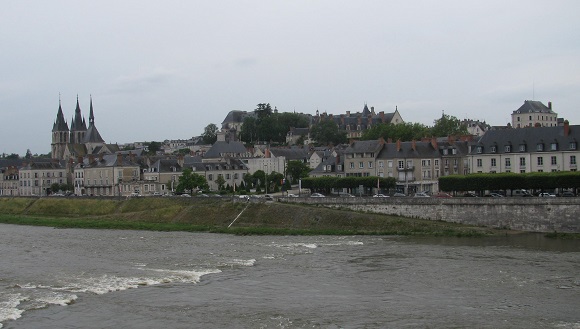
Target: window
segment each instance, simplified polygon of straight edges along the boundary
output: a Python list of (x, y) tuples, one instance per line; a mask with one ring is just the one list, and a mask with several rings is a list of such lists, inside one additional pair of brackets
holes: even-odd
[[(443, 155), (448, 155), (448, 150), (447, 149), (443, 149)], [(477, 152), (480, 153), (482, 152)]]
[(539, 151), (543, 151), (544, 149), (544, 144), (542, 143), (538, 143), (536, 147), (536, 150)]
[(424, 159), (423, 161), (422, 159), (422, 163), (421, 161), (423, 167), (429, 166), (431, 165), (430, 163), (430, 159)]
[(403, 160), (399, 160), (398, 163), (398, 169), (404, 169), (404, 162)]
[(520, 167), (525, 167), (526, 163), (526, 158), (524, 157), (520, 157)]
[(379, 161), (379, 166), (380, 168), (384, 168), (384, 162), (383, 161)]
[(543, 157), (538, 157), (537, 160), (537, 165), (539, 166), (543, 166)]
[(550, 148), (552, 151), (556, 151), (558, 148), (558, 144), (556, 143), (551, 143)]
[(350, 162), (350, 169), (354, 169), (354, 162)]
[(386, 163), (388, 164), (388, 168), (392, 168), (393, 166), (393, 162), (394, 161), (390, 160)]
[(490, 151), (492, 153), (496, 153), (496, 151), (497, 147), (495, 146), (491, 146)]
[(573, 155), (571, 156), (570, 157), (570, 164), (572, 165), (576, 165), (576, 157), (577, 156)]
[(496, 160), (497, 159), (493, 158), (491, 160), (491, 165), (492, 167), (496, 167), (497, 163), (496, 165)]
[(477, 167), (482, 167), (483, 166), (482, 163), (482, 159), (477, 159)]
[(553, 165), (557, 165), (557, 158), (556, 156), (552, 156), (551, 159), (551, 164)]
[(508, 153), (511, 152), (511, 145), (508, 145), (504, 146), (504, 152)]
[(373, 168), (373, 162), (371, 161), (368, 162), (368, 167), (371, 168)]
[(359, 168), (362, 169), (364, 168), (364, 162), (360, 161), (362, 162), (359, 162)]
[(525, 152), (526, 150), (526, 145), (524, 144), (520, 144), (519, 147), (519, 151), (521, 152)]
[(505, 166), (506, 168), (510, 168), (511, 166), (511, 159), (509, 158), (505, 158)]
[(572, 150), (576, 150), (577, 146), (576, 142), (570, 142), (569, 145), (569, 149)]
[(452, 150), (452, 154), (455, 155), (457, 154), (457, 151), (454, 147)]
[(479, 154), (483, 153), (483, 147), (482, 146), (478, 146), (477, 149), (477, 153)]

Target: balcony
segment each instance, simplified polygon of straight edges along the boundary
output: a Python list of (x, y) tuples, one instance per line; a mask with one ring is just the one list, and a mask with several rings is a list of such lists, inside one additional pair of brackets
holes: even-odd
[(399, 172), (403, 171), (401, 172), (408, 171), (412, 171), (416, 168), (415, 167), (414, 165), (409, 165), (411, 166), (407, 166), (403, 168), (399, 167), (397, 167), (397, 169)]

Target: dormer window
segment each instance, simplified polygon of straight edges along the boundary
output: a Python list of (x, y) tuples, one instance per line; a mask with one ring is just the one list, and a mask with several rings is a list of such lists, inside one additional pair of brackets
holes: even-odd
[(507, 145), (505, 146), (504, 147), (504, 152), (506, 153), (510, 153), (511, 151), (511, 145)]
[[(447, 149), (443, 149), (443, 155), (448, 155), (448, 150)], [(478, 153), (480, 153), (479, 151)]]
[(492, 153), (496, 153), (496, 151), (497, 147), (495, 146), (491, 146), (490, 151)]
[(576, 150), (577, 148), (577, 143), (575, 142), (570, 142), (569, 145), (569, 149), (572, 150)]
[(550, 144), (550, 148), (553, 152), (554, 151), (558, 150), (558, 144), (556, 143), (552, 143)]
[(536, 149), (538, 151), (544, 151), (544, 144), (542, 143), (538, 143)]
[(451, 150), (453, 155), (456, 155), (457, 153), (457, 149), (454, 148)]
[(477, 150), (476, 150), (478, 154), (484, 153), (483, 152), (483, 147), (481, 146), (477, 146)]
[(524, 144), (520, 144), (519, 147), (519, 151), (521, 152), (525, 152), (526, 150), (526, 145)]

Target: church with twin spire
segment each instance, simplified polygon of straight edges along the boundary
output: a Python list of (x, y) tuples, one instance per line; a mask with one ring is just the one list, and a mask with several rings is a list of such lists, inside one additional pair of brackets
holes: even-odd
[(120, 151), (118, 145), (114, 144), (106, 144), (95, 125), (92, 95), (90, 98), (90, 108), (88, 128), (85, 119), (82, 115), (78, 97), (77, 95), (76, 107), (75, 112), (70, 124), (70, 128), (64, 116), (60, 99), (59, 100), (59, 106), (56, 118), (53, 124), (51, 148), (51, 155), (52, 159), (61, 160), (76, 159), (79, 157), (84, 157), (89, 155), (110, 154)]

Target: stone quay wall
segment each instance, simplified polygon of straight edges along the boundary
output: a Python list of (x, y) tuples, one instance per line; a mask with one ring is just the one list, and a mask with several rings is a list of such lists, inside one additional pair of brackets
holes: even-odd
[(518, 197), (496, 198), (365, 198), (327, 197), (323, 198), (302, 197), (298, 198), (280, 198), (279, 201), (284, 202), (302, 203), (342, 209), (432, 220), (436, 220), (488, 227), (509, 229), (533, 232), (551, 232), (580, 233), (580, 198), (526, 198)]

